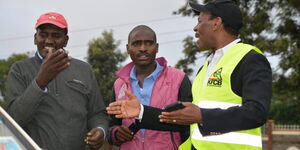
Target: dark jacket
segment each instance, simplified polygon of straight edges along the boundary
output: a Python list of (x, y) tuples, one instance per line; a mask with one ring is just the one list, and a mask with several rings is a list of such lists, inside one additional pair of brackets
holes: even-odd
[(86, 63), (76, 59), (72, 59), (70, 66), (59, 73), (47, 86), (47, 92), (42, 91), (38, 86), (35, 79), (42, 62), (37, 56), (14, 63), (10, 70), (7, 82), (8, 109), (9, 114), (18, 122), (40, 147), (50, 150), (83, 150), (86, 146), (84, 140), (88, 131), (93, 128), (101, 126), (105, 130), (107, 130), (109, 121), (107, 116), (105, 113), (105, 107), (101, 97), (95, 77), (92, 71), (91, 66)]

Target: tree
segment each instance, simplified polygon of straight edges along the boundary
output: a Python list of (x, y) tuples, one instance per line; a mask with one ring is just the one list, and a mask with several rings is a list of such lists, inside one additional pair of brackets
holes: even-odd
[[(288, 114), (296, 118), (300, 118), (299, 110), (300, 102), (300, 57), (300, 22), (299, 18), (300, 14), (300, 0), (237, 0), (237, 3), (241, 9), (244, 19), (244, 25), (240, 33), (240, 37), (243, 42), (252, 44), (264, 51), (267, 56), (276, 56), (280, 59), (278, 67), (273, 68), (273, 102), (271, 106), (270, 118), (282, 122), (285, 118), (279, 117), (277, 110), (281, 112), (287, 109), (292, 109)], [(198, 51), (195, 44), (193, 44), (193, 37), (188, 37), (183, 40), (185, 46), (183, 52), (185, 55), (184, 59), (179, 60), (176, 66), (190, 73), (193, 71), (190, 65), (195, 63), (195, 57), (197, 53), (204, 53)], [(175, 15), (190, 16), (194, 16), (191, 9), (186, 5), (173, 12)], [(198, 0), (189, 0), (195, 4)], [(204, 0), (204, 4), (210, 1), (212, 0)], [(293, 121), (292, 123), (300, 124), (300, 121), (297, 122)]]
[(127, 53), (121, 53), (121, 51), (116, 48), (120, 45), (120, 41), (116, 41), (113, 37), (113, 35), (112, 31), (104, 31), (101, 38), (97, 38), (90, 41), (89, 44), (87, 60), (92, 66), (97, 80), (99, 85), (100, 91), (101, 92), (106, 105), (108, 105), (110, 97), (112, 96), (112, 92), (113, 84), (116, 79), (115, 73), (121, 68), (120, 63), (124, 61), (127, 57)]
[(5, 59), (1, 59), (0, 62), (0, 97), (0, 104), (1, 106), (5, 105), (6, 96), (5, 94), (6, 92), (5, 85), (7, 78), (8, 73), (11, 66), (14, 62), (27, 58), (29, 54), (14, 54), (9, 57), (10, 58)]
[(184, 49), (183, 51), (185, 59), (180, 59), (177, 63), (175, 67), (180, 69), (182, 70), (189, 76), (193, 73), (193, 69), (189, 67), (190, 64), (194, 64), (197, 58), (198, 49), (195, 42), (193, 42), (193, 37), (189, 36), (183, 40), (184, 45)]

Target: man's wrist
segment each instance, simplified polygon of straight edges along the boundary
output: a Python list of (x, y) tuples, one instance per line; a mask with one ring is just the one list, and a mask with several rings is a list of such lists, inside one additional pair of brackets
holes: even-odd
[(100, 126), (96, 128), (100, 129), (103, 133), (103, 139), (105, 140), (106, 139), (106, 135), (105, 130), (101, 127)]
[(38, 83), (37, 79), (34, 80), (37, 87), (38, 88), (41, 90), (45, 93), (49, 92), (48, 91), (48, 88), (46, 87), (42, 88)]
[(140, 112), (138, 116), (138, 117), (135, 118), (138, 119), (140, 122), (142, 120), (144, 111), (144, 107), (141, 103), (140, 106)]
[(44, 85), (40, 82), (38, 78), (36, 78), (35, 81), (37, 85), (41, 90), (45, 91), (46, 87), (46, 85)]

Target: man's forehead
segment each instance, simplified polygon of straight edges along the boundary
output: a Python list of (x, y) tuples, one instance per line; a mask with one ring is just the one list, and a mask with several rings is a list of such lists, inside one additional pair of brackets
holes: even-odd
[(151, 31), (145, 30), (141, 31), (143, 30), (139, 30), (134, 32), (133, 32), (131, 36), (131, 41), (146, 40), (154, 40), (154, 35)]
[(143, 36), (154, 35), (152, 32), (146, 29), (139, 29), (141, 30), (137, 30), (132, 33), (132, 36)]
[(198, 17), (198, 20), (202, 20), (210, 17), (212, 15), (210, 13), (202, 12), (201, 12)]

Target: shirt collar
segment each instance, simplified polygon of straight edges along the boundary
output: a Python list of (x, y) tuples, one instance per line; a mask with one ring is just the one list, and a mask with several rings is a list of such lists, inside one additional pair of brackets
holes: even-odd
[[(156, 68), (147, 78), (153, 77), (151, 78), (156, 79), (159, 75), (159, 74), (163, 68), (155, 59)], [(136, 80), (137, 80), (136, 73), (136, 67), (134, 66), (131, 71), (130, 74), (130, 78)]]
[(39, 56), (39, 59), (43, 61), (44, 58), (40, 55), (39, 51), (37, 49), (37, 53), (36, 51), (38, 58)]
[(222, 48), (215, 51), (221, 50), (223, 53), (224, 54), (234, 45), (240, 41), (240, 39), (237, 39), (233, 41)]
[(216, 54), (223, 55), (234, 45), (241, 41), (240, 39), (237, 39), (235, 40), (230, 43), (219, 49), (215, 50), (215, 53), (209, 56), (207, 59), (209, 62), (212, 60), (214, 55)]

